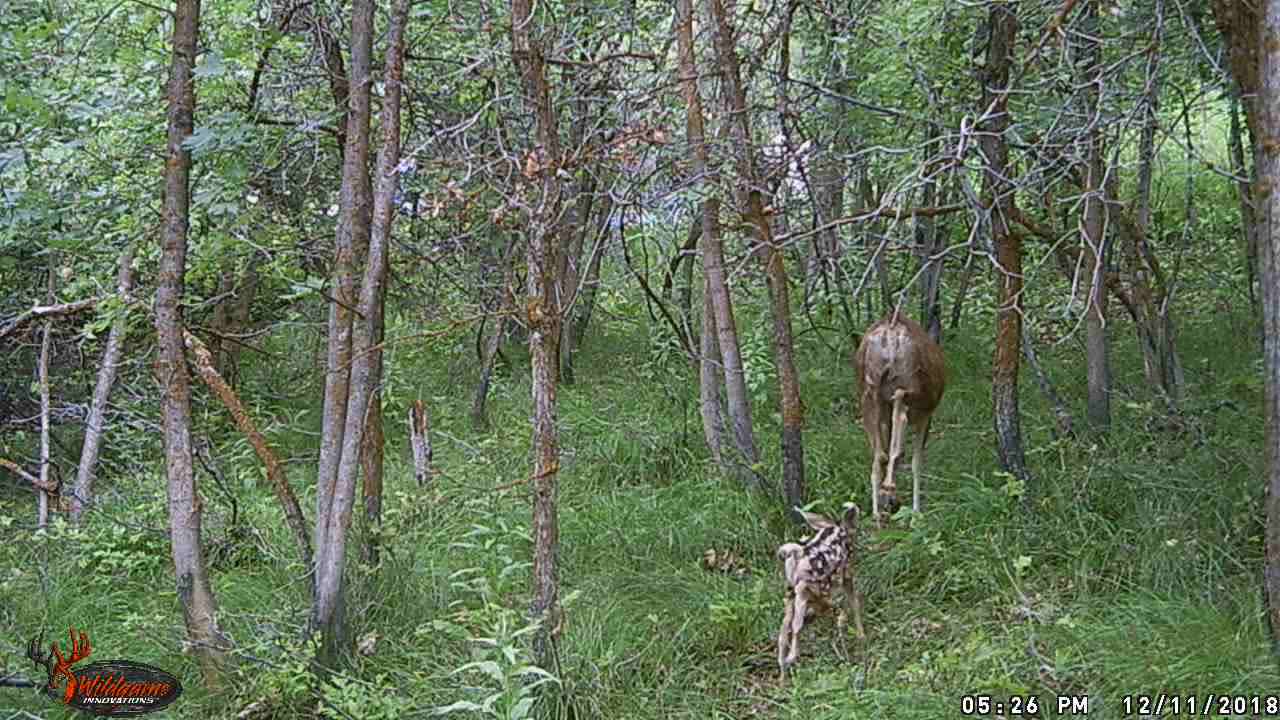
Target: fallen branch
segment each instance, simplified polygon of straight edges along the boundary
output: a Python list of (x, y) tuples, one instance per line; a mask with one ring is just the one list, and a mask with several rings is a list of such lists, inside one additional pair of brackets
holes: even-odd
[(0, 328), (0, 340), (10, 334), (23, 324), (35, 318), (57, 316), (77, 313), (92, 308), (99, 302), (101, 298), (90, 298), (74, 302), (52, 305), (38, 305), (20, 314)]
[(282, 506), (288, 523), (298, 544), (304, 569), (312, 567), (312, 550), (306, 522), (296, 496), (288, 484), (283, 465), (247, 413), (239, 398), (214, 367), (212, 355), (204, 344), (188, 330), (183, 329), (184, 345), (194, 356), (196, 369), (201, 378), (220, 399), (231, 415), (238, 429), (245, 435), (266, 469), (268, 480)]
[(9, 470), (20, 478), (30, 483), (35, 489), (42, 490), (48, 494), (58, 494), (58, 483), (54, 482), (42, 483), (39, 478), (25, 471), (21, 466), (14, 462), (4, 458), (0, 458), (0, 466)]

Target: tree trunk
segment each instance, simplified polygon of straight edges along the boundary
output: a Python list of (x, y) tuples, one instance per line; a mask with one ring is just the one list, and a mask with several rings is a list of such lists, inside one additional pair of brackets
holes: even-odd
[(312, 562), (312, 549), (304, 515), (296, 496), (288, 482), (285, 467), (248, 414), (238, 396), (217, 370), (211, 350), (205, 347), (195, 335), (184, 329), (183, 336), (185, 346), (194, 356), (194, 364), (203, 381), (219, 399), (230, 414), (236, 426), (245, 436), (265, 468), (268, 482), (280, 503), (287, 522), (298, 544), (303, 567), (310, 567)]
[(497, 291), (494, 311), (490, 318), (493, 325), (491, 333), (485, 341), (482, 350), (480, 376), (473, 398), (471, 413), (472, 425), (477, 432), (486, 431), (489, 426), (486, 407), (488, 394), (495, 362), (503, 335), (508, 316), (514, 309), (514, 298), (512, 289), (515, 277), (515, 267), (514, 263), (516, 242), (514, 234), (502, 256), (503, 279), (501, 288)]
[[(1280, 654), (1280, 192), (1272, 191), (1257, 196), (1264, 199), (1260, 208), (1262, 216), (1257, 235), (1263, 322), (1264, 352), (1265, 421), (1264, 464), (1266, 495), (1265, 567), (1264, 572), (1268, 618), (1275, 651)], [(1264, 5), (1265, 23), (1249, 39), (1256, 44), (1262, 38), (1262, 84), (1258, 104), (1261, 111), (1258, 151), (1255, 161), (1261, 186), (1272, 189), (1280, 186), (1280, 145), (1275, 139), (1280, 133), (1280, 43), (1273, 41), (1280, 31), (1280, 0), (1267, 0)]]
[(804, 412), (800, 394), (798, 371), (795, 365), (789, 299), (789, 287), (782, 248), (774, 242), (772, 228), (766, 215), (760, 190), (761, 184), (755, 158), (755, 146), (751, 132), (745, 91), (735, 47), (735, 33), (730, 15), (721, 0), (707, 0), (713, 20), (716, 53), (722, 78), (726, 83), (726, 101), (738, 172), (738, 209), (755, 232), (758, 252), (763, 262), (769, 289), (773, 321), (775, 363), (777, 367), (782, 421), (783, 492), (786, 509), (795, 522), (804, 522), (796, 508), (804, 505), (804, 458), (802, 432)]
[(222, 263), (223, 267), (219, 274), (219, 282), (215, 294), (217, 299), (211, 322), (213, 332), (207, 345), (214, 363), (213, 370), (221, 376), (225, 375), (224, 358), (224, 338), (229, 332), (231, 323), (230, 318), (230, 310), (235, 292), (235, 281), (233, 269), (229, 266), (235, 261), (223, 258)]
[(1230, 103), (1230, 123), (1229, 148), (1232, 161), (1232, 172), (1237, 178), (1236, 185), (1242, 233), (1242, 254), (1245, 260), (1246, 272), (1246, 288), (1253, 314), (1257, 316), (1259, 311), (1257, 294), (1255, 290), (1256, 277), (1258, 224), (1255, 217), (1255, 206), (1252, 189), (1252, 171), (1246, 163), (1238, 110), (1238, 89), (1233, 88)]
[[(338, 226), (335, 237), (335, 258), (330, 291), (332, 295), (328, 325), (328, 344), (321, 435), (316, 485), (317, 499), (315, 546), (317, 570), (314, 574), (316, 605), (313, 609), (312, 630), (321, 629), (326, 636), (342, 628), (333, 624), (340, 579), (320, 570), (319, 565), (328, 561), (329, 537), (335, 516), (332, 507), (343, 447), (349, 398), (352, 358), (352, 311), (357, 301), (357, 259), (369, 242), (371, 191), (368, 167), (369, 154), (371, 65), (373, 26), (373, 0), (355, 0), (352, 7), (351, 52), (346, 129)], [(317, 584), (323, 579), (336, 584), (321, 591)]]
[[(1160, 44), (1162, 40), (1163, 0), (1156, 0), (1156, 22), (1152, 45), (1146, 68), (1146, 87), (1143, 103), (1143, 125), (1139, 146), (1139, 165), (1137, 183), (1137, 208), (1135, 221), (1142, 237), (1149, 237), (1151, 222), (1151, 187), (1154, 159), (1154, 141), (1158, 126)], [(1148, 384), (1155, 388), (1163, 388), (1153, 335), (1144, 321), (1138, 320), (1135, 325), (1139, 346), (1143, 356), (1144, 370)], [(1125, 243), (1125, 254), (1132, 268), (1134, 293), (1142, 300), (1149, 301), (1150, 288), (1136, 242)], [(1109, 223), (1115, 229), (1116, 223)], [(1115, 199), (1113, 190), (1111, 199)]]
[[(383, 135), (377, 163), (377, 180), (371, 216), (362, 220), (359, 202), (351, 204), (351, 225), (353, 232), (369, 230), (368, 256), (359, 293), (358, 319), (352, 323), (351, 366), (344, 428), (341, 432), (336, 477), (330, 497), (324, 547), (317, 547), (316, 594), (310, 627), (322, 633), (321, 650), (316, 660), (324, 667), (333, 667), (349, 645), (343, 599), (346, 533), (351, 524), (355, 490), (370, 398), (373, 392), (373, 351), (387, 271), (391, 227), (395, 211), (394, 195), (399, 181), (401, 80), (403, 73), (404, 35), (409, 0), (395, 0), (389, 31), (381, 122)], [(358, 86), (359, 79), (369, 77), (373, 20), (372, 5), (361, 0), (353, 10), (352, 117), (346, 159), (349, 165), (356, 157), (367, 157), (369, 140), (368, 85)], [(347, 179), (357, 184), (368, 182), (368, 169), (363, 165), (348, 176), (344, 167), (344, 194)], [(363, 111), (355, 111), (359, 102), (365, 102)]]
[(997, 311), (995, 347), (993, 359), (993, 413), (1000, 467), (1025, 481), (1028, 477), (1020, 427), (1018, 384), (1023, 300), (1022, 236), (1010, 227), (1014, 206), (1014, 187), (1009, 172), (1007, 141), (1004, 134), (1010, 123), (1007, 108), (1011, 59), (1018, 23), (1014, 7), (999, 1), (989, 6), (989, 40), (985, 65), (980, 69), (983, 85), (981, 112), (991, 111), (982, 122), (981, 148), (988, 163), (984, 170), (984, 204), (991, 208), (990, 227), (996, 258)]
[(416, 482), (419, 488), (423, 488), (429, 483), (431, 478), (432, 446), (430, 432), (429, 414), (423, 401), (419, 399), (410, 406), (408, 414), (408, 422)]
[[(944, 258), (936, 257), (941, 249), (936, 217), (930, 216), (918, 216), (914, 219), (915, 225), (915, 236), (922, 267), (919, 280), (922, 325), (935, 342), (941, 342), (942, 329), (941, 320), (940, 285)], [(934, 178), (925, 181), (922, 197), (923, 207), (933, 207), (938, 199), (937, 182)], [(931, 124), (930, 139), (925, 148), (931, 148), (942, 131)]]
[(714, 325), (726, 390), (727, 410), (736, 452), (732, 460), (738, 476), (750, 492), (766, 490), (765, 480), (757, 471), (759, 455), (755, 442), (750, 406), (730, 294), (725, 273), (719, 222), (718, 178), (709, 175), (710, 156), (704, 123), (701, 95), (697, 82), (697, 66), (692, 33), (692, 0), (677, 0), (677, 35), (682, 89), (686, 105), (686, 135), (692, 151), (694, 175), (700, 178), (704, 197), (702, 221), (701, 245), (706, 285), (714, 311)]
[[(44, 322), (38, 368), (38, 379), (40, 402), (40, 464), (39, 477), (42, 488), (37, 490), (37, 528), (44, 528), (48, 525), (50, 493), (44, 489), (50, 487), (51, 453), (50, 430), (50, 398), (49, 367), (52, 338), (52, 318), (47, 318)], [(47, 303), (51, 305), (54, 301), (54, 287), (55, 269), (51, 261), (48, 268), (48, 284)]]
[(949, 326), (954, 330), (960, 326), (963, 315), (964, 304), (971, 284), (974, 270), (974, 260), (977, 255), (971, 245), (968, 250), (961, 274), (960, 282), (952, 308)]
[(188, 643), (199, 660), (206, 685), (217, 686), (230, 644), (218, 625), (216, 600), (208, 577), (201, 545), (201, 504), (192, 468), (190, 385), (184, 357), (182, 306), (189, 217), (191, 153), (182, 146), (193, 130), (195, 96), (192, 70), (195, 63), (200, 11), (200, 0), (176, 0), (171, 71), (168, 87), (168, 131), (162, 239), (154, 313), (159, 350), (155, 366), (161, 397), (171, 547), (178, 597), (183, 609)]
[(704, 273), (703, 304), (702, 321), (700, 334), (699, 369), (700, 412), (706, 444), (716, 465), (726, 477), (732, 473), (732, 466), (726, 462), (723, 452), (723, 421), (720, 396), (722, 377), (720, 366), (721, 360), (716, 338), (715, 310), (709, 276)]
[(562, 188), (557, 174), (562, 160), (556, 116), (545, 71), (545, 52), (540, 28), (534, 28), (532, 0), (512, 0), (512, 58), (520, 75), (525, 108), (534, 114), (538, 146), (530, 157), (546, 157), (529, 179), (537, 182), (539, 196), (531, 205), (528, 235), (527, 317), (531, 360), (533, 447), (533, 595), (530, 611), (538, 626), (532, 641), (535, 662), (547, 671), (555, 670), (556, 650), (561, 629), (561, 612), (558, 599), (558, 523), (557, 490), (559, 459), (557, 408), (558, 343), (561, 320), (556, 272), (559, 250), (558, 219), (562, 204)]
[[(385, 439), (383, 428), (382, 386), (384, 360), (381, 346), (385, 336), (385, 299), (386, 287), (384, 279), (377, 298), (372, 341), (374, 346), (370, 353), (370, 394), (364, 440), (361, 446), (361, 461), (365, 531), (365, 540), (362, 546), (362, 560), (369, 565), (378, 564), (382, 511)], [(389, 274), (389, 263), (383, 272)]]
[[(87, 419), (75, 485), (71, 497), (70, 511), (72, 522), (79, 523), (86, 508), (93, 500), (93, 487), (104, 429), (106, 408), (117, 375), (122, 353), (123, 337), (127, 328), (127, 308), (122, 308), (110, 327)], [(131, 242), (122, 252), (117, 279), (117, 290), (122, 300), (127, 303), (132, 299), (134, 246)]]
[(1074, 423), (1068, 407), (1056, 390), (1050, 379), (1038, 361), (1034, 346), (1034, 342), (1028, 325), (1024, 323), (1022, 333), (1022, 343), (1023, 355), (1032, 371), (1040, 389), (1049, 402), (1055, 417), (1056, 427), (1055, 438), (1069, 438), (1074, 437)]
[[(585, 274), (579, 280), (579, 274), (575, 273), (573, 283), (579, 294), (567, 315), (565, 328), (562, 334), (563, 341), (560, 349), (561, 377), (572, 383), (573, 367), (577, 352), (581, 349), (594, 305), (600, 281), (600, 270), (605, 240), (608, 235), (613, 208), (612, 197), (606, 193), (598, 211), (598, 226), (594, 232), (595, 240), (591, 247)], [(568, 292), (576, 292), (571, 287)]]
[(1087, 165), (1081, 239), (1083, 246), (1084, 269), (1088, 274), (1083, 286), (1086, 299), (1085, 307), (1087, 386), (1087, 419), (1094, 430), (1107, 430), (1110, 425), (1111, 375), (1109, 361), (1109, 342), (1106, 328), (1108, 295), (1105, 286), (1109, 260), (1109, 235), (1106, 231), (1103, 184), (1106, 171), (1102, 136), (1097, 121), (1104, 68), (1101, 62), (1099, 41), (1098, 2), (1088, 2), (1084, 10), (1085, 28), (1079, 50), (1079, 60), (1083, 63), (1081, 80), (1087, 84), (1085, 91), (1085, 123), (1090, 126), (1085, 135)]

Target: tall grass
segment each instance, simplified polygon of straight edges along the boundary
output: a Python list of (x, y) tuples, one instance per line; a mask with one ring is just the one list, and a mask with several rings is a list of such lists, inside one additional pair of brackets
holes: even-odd
[[(239, 481), (240, 533), (231, 536), (226, 504), (207, 488), (207, 541), (232, 546), (213, 573), (224, 625), (237, 644), (235, 680), (212, 692), (199, 685), (194, 663), (180, 651), (183, 632), (167, 554), (161, 477), (116, 478), (114, 498), (88, 529), (26, 530), (24, 499), (6, 496), (0, 511), (0, 636), (5, 656), (0, 672), (30, 672), (19, 653), (30, 634), (75, 625), (90, 631), (97, 659), (120, 657), (152, 662), (184, 677), (188, 689), (169, 717), (277, 717), (422, 717), (449, 707), (460, 717), (518, 717), (543, 710), (571, 718), (930, 718), (958, 716), (963, 694), (1024, 695), (1089, 694), (1113, 713), (1122, 692), (1262, 692), (1280, 685), (1280, 674), (1267, 652), (1259, 594), (1261, 551), (1259, 386), (1250, 337), (1225, 323), (1190, 321), (1182, 329), (1190, 392), (1183, 416), (1172, 422), (1144, 390), (1124, 323), (1116, 323), (1114, 428), (1104, 437), (1053, 440), (1048, 412), (1031, 382), (1023, 386), (1024, 421), (1034, 478), (1027, 486), (994, 469), (986, 332), (956, 333), (946, 344), (952, 381), (933, 428), (926, 473), (927, 512), (860, 539), (859, 581), (866, 595), (869, 640), (850, 664), (840, 664), (831, 648), (835, 623), (820, 620), (805, 629), (802, 658), (788, 687), (777, 684), (772, 641), (781, 617), (782, 585), (771, 551), (796, 533), (776, 505), (763, 506), (714, 472), (702, 445), (692, 370), (640, 326), (591, 338), (578, 363), (578, 385), (562, 388), (561, 583), (567, 606), (555, 683), (530, 672), (522, 641), (528, 595), (528, 386), (517, 352), (494, 383), (492, 432), (478, 435), (469, 428), (466, 344), (393, 360), (389, 419), (413, 396), (428, 399), (435, 424), (437, 476), (429, 489), (414, 486), (399, 427), (390, 430), (383, 564), (377, 570), (351, 562), (349, 612), (364, 654), (320, 691), (311, 685), (299, 636), (307, 618), (307, 582), (272, 496), (254, 482), (258, 471), (234, 434), (221, 435)], [(848, 498), (866, 505), (868, 462), (865, 440), (854, 422), (848, 342), (832, 350), (810, 341), (800, 357), (808, 415), (805, 438), (809, 497), (829, 511)], [(307, 428), (316, 425), (317, 404), (288, 408), (293, 478), (311, 509)], [(1042, 358), (1070, 402), (1080, 407), (1083, 370), (1070, 343)], [(753, 408), (766, 468), (779, 475), (778, 423), (770, 394), (761, 392)], [(63, 713), (31, 692), (2, 690), (0, 706), (44, 718)], [(535, 681), (554, 702), (532, 705)]]

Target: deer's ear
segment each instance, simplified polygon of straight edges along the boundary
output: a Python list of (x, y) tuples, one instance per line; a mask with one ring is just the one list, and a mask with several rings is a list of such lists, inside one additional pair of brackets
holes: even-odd
[(833, 522), (827, 518), (819, 514), (808, 512), (797, 508), (797, 510), (808, 524), (815, 530), (820, 530), (836, 526)]

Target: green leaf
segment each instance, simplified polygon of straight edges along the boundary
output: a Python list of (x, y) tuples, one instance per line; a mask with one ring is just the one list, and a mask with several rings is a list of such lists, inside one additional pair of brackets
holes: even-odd
[(451, 674), (460, 674), (470, 670), (477, 670), (487, 675), (500, 683), (504, 681), (505, 676), (497, 662), (493, 661), (477, 661), (461, 666)]
[(461, 711), (478, 712), (483, 710), (483, 706), (473, 702), (467, 701), (459, 701), (450, 705), (442, 707), (438, 707), (433, 710), (433, 715), (444, 715)]

